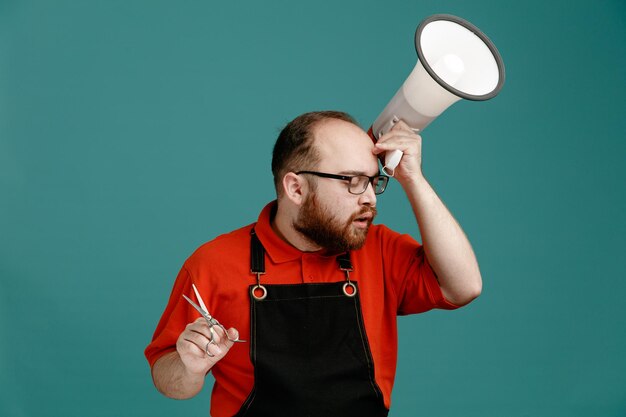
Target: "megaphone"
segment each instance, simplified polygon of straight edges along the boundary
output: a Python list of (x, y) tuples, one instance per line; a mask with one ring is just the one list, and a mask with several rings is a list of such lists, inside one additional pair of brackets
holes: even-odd
[[(490, 99), (497, 95), (501, 89), (505, 78), (503, 61), (495, 46), (487, 36), (471, 23), (459, 17), (445, 14), (439, 14), (428, 17), (419, 24), (415, 34), (415, 45), (418, 61), (412, 72), (367, 132), (374, 141), (390, 130), (400, 119), (410, 126), (413, 131), (420, 132), (447, 108), (460, 99), (479, 101)], [(403, 154), (400, 150), (386, 151), (382, 172), (392, 176)]]

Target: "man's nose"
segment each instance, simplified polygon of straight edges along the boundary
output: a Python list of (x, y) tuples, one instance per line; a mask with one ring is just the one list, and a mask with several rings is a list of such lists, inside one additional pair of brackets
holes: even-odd
[(365, 205), (374, 206), (376, 205), (376, 193), (375, 195), (373, 184), (369, 181), (368, 184), (364, 192), (360, 195), (359, 202), (361, 205)]

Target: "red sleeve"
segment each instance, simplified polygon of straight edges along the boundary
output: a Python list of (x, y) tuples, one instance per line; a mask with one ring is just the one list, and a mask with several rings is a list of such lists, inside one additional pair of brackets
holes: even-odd
[(401, 235), (385, 227), (383, 243), (383, 256), (385, 260), (385, 275), (393, 280), (398, 303), (397, 314), (402, 315), (421, 313), (435, 308), (442, 309), (455, 309), (459, 307), (445, 300), (435, 274), (427, 260), (422, 246), (410, 236), (405, 234)]
[(151, 367), (160, 357), (169, 352), (176, 350), (176, 342), (180, 334), (184, 329), (187, 324), (195, 320), (195, 318), (189, 315), (190, 311), (186, 302), (182, 296), (184, 294), (190, 294), (192, 290), (191, 286), (192, 278), (184, 265), (177, 277), (168, 302), (155, 331), (151, 342), (146, 348), (144, 353)]
[(400, 292), (401, 296), (398, 311), (398, 315), (403, 315), (420, 313), (434, 308), (452, 310), (460, 307), (445, 299), (435, 274), (427, 260), (422, 245), (414, 251), (413, 259), (408, 271), (407, 277), (404, 281), (404, 288)]

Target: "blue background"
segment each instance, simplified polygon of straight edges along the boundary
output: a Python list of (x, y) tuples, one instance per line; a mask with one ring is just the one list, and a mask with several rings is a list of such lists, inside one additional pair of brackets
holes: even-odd
[[(272, 2), (152, 1), (0, 1), (0, 416), (131, 416), (208, 415), (209, 386), (192, 401), (166, 400), (153, 388), (144, 353), (181, 263), (200, 243), (255, 220), (261, 207), (274, 196), (269, 166), (272, 146), (282, 125), (305, 110), (338, 109), (350, 112), (367, 128), (415, 66), (413, 35), (418, 22), (434, 13), (459, 15), (481, 28), (498, 46), (508, 70), (502, 94), (487, 102), (457, 102), (424, 131), (424, 172), (471, 238), (484, 278), (483, 295), (468, 307), (454, 312), (434, 312), (400, 319), (400, 356), (391, 416), (626, 416), (626, 270), (623, 253), (626, 248), (626, 118), (626, 4), (622, 1), (360, 1)], [(379, 200), (380, 222), (419, 238), (410, 208), (397, 182)]]

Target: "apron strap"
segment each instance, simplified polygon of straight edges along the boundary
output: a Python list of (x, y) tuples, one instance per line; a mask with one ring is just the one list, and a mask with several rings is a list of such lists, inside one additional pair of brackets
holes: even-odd
[(255, 274), (261, 274), (265, 273), (265, 251), (256, 233), (254, 228), (252, 228), (250, 234), (251, 232), (251, 253), (250, 264), (251, 272)]
[(357, 292), (357, 287), (351, 282), (349, 273), (353, 271), (353, 267), (350, 258), (350, 252), (346, 252), (336, 257), (339, 264), (339, 269), (345, 272), (346, 277), (346, 281), (343, 286), (343, 291), (346, 296), (350, 297), (354, 297)]
[(259, 301), (265, 299), (267, 295), (267, 289), (260, 283), (260, 276), (265, 273), (265, 250), (256, 234), (255, 229), (251, 228), (251, 250), (250, 263), (251, 273), (256, 274), (257, 280), (257, 285), (252, 289), (251, 293), (254, 298)]
[(350, 252), (346, 252), (336, 257), (339, 264), (339, 268), (342, 270), (347, 271), (353, 271), (352, 262), (351, 264), (350, 256)]

